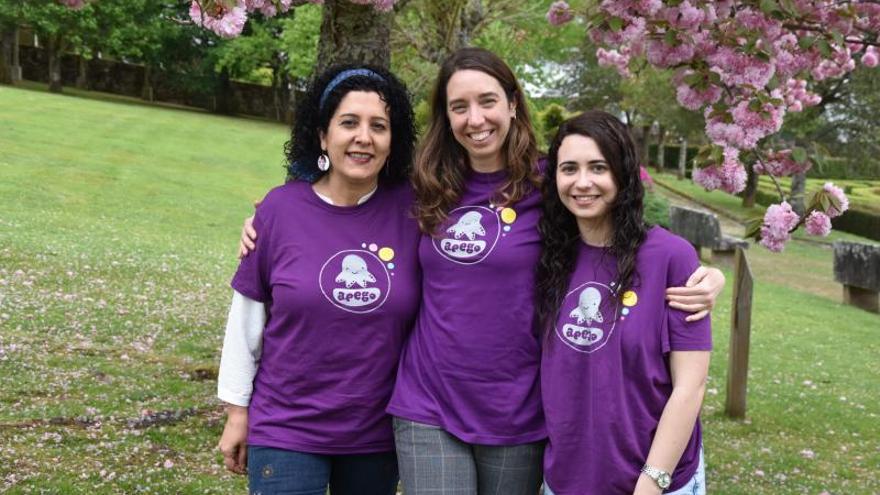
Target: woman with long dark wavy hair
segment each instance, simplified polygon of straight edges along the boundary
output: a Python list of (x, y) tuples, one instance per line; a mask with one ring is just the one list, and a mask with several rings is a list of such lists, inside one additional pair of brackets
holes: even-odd
[(287, 148), (288, 182), (270, 191), (258, 208), (252, 224), (261, 233), (259, 250), (243, 259), (231, 283), (234, 291), (218, 377), (218, 395), (227, 405), (228, 418), (219, 446), (228, 469), (249, 476), (250, 493), (324, 495), (329, 487), (334, 495), (394, 495), (399, 481), (391, 421), (384, 410), (393, 388), (400, 350), (411, 327), (419, 301), (419, 270), (415, 248), (420, 230), (410, 214), (413, 197), (407, 182), (415, 140), (412, 109), (405, 86), (390, 72), (371, 66), (336, 66), (317, 77), (302, 100)]
[(562, 123), (552, 143), (544, 183), (544, 212), (539, 227), (543, 241), (537, 273), (537, 312), (544, 342), (541, 370), (542, 395), (549, 439), (544, 460), (545, 495), (705, 493), (699, 414), (708, 370), (711, 341), (710, 320), (686, 321), (688, 314), (665, 305), (665, 287), (681, 285), (700, 263), (691, 244), (657, 226), (648, 226), (643, 219), (643, 191), (635, 148), (625, 126), (614, 115), (592, 110)]
[[(541, 212), (539, 153), (524, 93), (512, 70), (495, 54), (479, 47), (457, 50), (442, 64), (431, 98), (431, 119), (413, 168), (412, 181), (416, 198), (416, 217), (422, 232), (416, 249), (423, 275), (421, 289), (422, 301), (414, 328), (402, 352), (395, 388), (387, 410), (394, 416), (394, 432), (401, 477), (407, 495), (447, 494), (486, 495), (494, 493), (532, 495), (538, 491), (542, 478), (542, 456), (547, 435), (541, 406), (539, 376), (541, 349), (534, 310), (535, 268), (540, 256), (541, 240), (537, 227)], [(699, 269), (671, 304), (677, 304), (703, 318), (724, 282), (720, 271)], [(242, 252), (250, 250), (252, 232), (246, 224), (242, 237)]]

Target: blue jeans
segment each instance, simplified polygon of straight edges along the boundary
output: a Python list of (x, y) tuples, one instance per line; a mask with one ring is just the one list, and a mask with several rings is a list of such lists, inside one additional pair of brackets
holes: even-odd
[(503, 446), (491, 446), (465, 443), (437, 426), (427, 425), (394, 417), (394, 432), (404, 493), (408, 495), (535, 495), (539, 489), (542, 477), (542, 461), (545, 442)]
[(371, 454), (331, 455), (312, 454), (267, 447), (248, 446), (248, 469), (249, 491), (250, 495), (325, 495), (329, 485), (331, 495), (395, 495), (397, 486), (398, 472), (396, 457), (393, 452)]
[[(664, 495), (706, 495), (705, 470), (705, 463), (702, 448), (700, 454), (700, 460), (697, 470), (694, 475), (688, 483), (674, 492), (664, 492)], [(543, 486), (543, 495), (554, 495), (554, 494), (545, 482)]]

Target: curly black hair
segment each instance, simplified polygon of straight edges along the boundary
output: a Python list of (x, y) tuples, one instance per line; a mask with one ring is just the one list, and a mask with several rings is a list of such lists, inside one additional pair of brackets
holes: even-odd
[[(404, 84), (389, 71), (375, 66), (346, 64), (333, 66), (315, 78), (296, 108), (296, 117), (291, 130), (291, 138), (285, 145), (287, 181), (301, 180), (313, 183), (326, 173), (318, 169), (317, 160), (321, 153), (320, 132), (326, 133), (331, 119), (343, 97), (351, 91), (365, 91), (377, 93), (388, 108), (391, 128), (391, 147), (388, 161), (380, 174), (380, 181), (387, 183), (401, 183), (409, 178), (416, 136), (413, 112), (409, 94)], [(380, 76), (381, 80), (367, 75), (353, 75), (344, 79), (331, 89), (321, 106), (321, 100), (326, 87), (340, 72), (354, 69), (367, 69)]]
[(616, 297), (621, 297), (625, 291), (638, 283), (635, 268), (636, 254), (645, 237), (648, 227), (643, 218), (643, 206), (644, 188), (639, 175), (639, 162), (635, 146), (625, 125), (611, 114), (600, 111), (588, 111), (563, 122), (551, 144), (543, 185), (543, 213), (538, 227), (542, 237), (542, 253), (536, 271), (536, 308), (541, 330), (549, 335), (558, 316), (559, 308), (565, 298), (576, 263), (581, 238), (575, 216), (564, 206), (559, 196), (556, 178), (559, 149), (564, 138), (573, 134), (585, 136), (595, 140), (610, 169), (618, 190), (610, 211), (612, 222), (612, 239), (604, 254), (615, 256), (617, 261), (617, 279), (614, 290)]

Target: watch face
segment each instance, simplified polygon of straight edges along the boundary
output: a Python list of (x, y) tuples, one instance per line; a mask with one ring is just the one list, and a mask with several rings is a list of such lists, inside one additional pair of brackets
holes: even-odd
[(660, 488), (664, 489), (668, 488), (671, 484), (671, 477), (669, 474), (663, 473), (658, 477), (657, 482)]

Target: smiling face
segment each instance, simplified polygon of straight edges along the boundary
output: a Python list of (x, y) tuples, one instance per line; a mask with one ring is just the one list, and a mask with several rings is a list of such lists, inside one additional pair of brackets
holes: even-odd
[(581, 229), (593, 229), (609, 226), (611, 206), (617, 196), (618, 188), (610, 167), (594, 139), (578, 134), (570, 134), (563, 139), (558, 149), (556, 179), (559, 196), (562, 203), (576, 218)]
[(446, 86), (446, 110), (452, 132), (457, 142), (463, 146), (468, 154), (473, 167), (483, 172), (498, 170), (504, 166), (501, 151), (510, 129), (511, 120), (515, 115), (515, 103), (509, 100), (498, 80), (484, 72), (475, 70), (459, 70), (452, 75)]
[(349, 182), (377, 182), (378, 176), (389, 155), (391, 146), (391, 133), (390, 118), (387, 106), (377, 93), (365, 91), (351, 91), (343, 97), (330, 120), (326, 133), (321, 132), (321, 146), (330, 158), (331, 166), (329, 173), (334, 179), (339, 178)]

